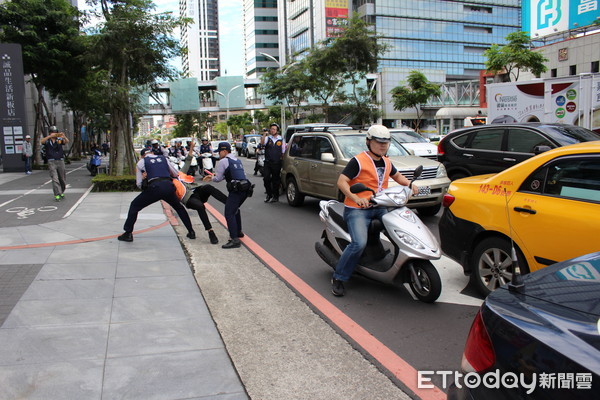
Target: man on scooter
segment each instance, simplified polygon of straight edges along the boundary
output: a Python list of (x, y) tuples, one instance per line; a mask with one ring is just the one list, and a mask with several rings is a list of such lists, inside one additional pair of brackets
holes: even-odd
[[(348, 232), (351, 237), (351, 242), (344, 250), (336, 266), (332, 279), (332, 293), (336, 296), (345, 296), (344, 282), (349, 280), (367, 243), (369, 225), (372, 220), (381, 218), (387, 211), (383, 208), (372, 207), (369, 201), (372, 195), (370, 190), (355, 194), (350, 191), (350, 186), (356, 183), (362, 183), (377, 193), (388, 187), (388, 181), (390, 177), (400, 185), (408, 186), (411, 182), (397, 170), (386, 155), (390, 145), (391, 137), (389, 129), (382, 125), (373, 125), (368, 129), (366, 137), (366, 145), (368, 150), (361, 153), (352, 158), (342, 172), (336, 184), (345, 197), (344, 219), (348, 227)], [(418, 194), (418, 188), (413, 182), (412, 189), (413, 194)]]

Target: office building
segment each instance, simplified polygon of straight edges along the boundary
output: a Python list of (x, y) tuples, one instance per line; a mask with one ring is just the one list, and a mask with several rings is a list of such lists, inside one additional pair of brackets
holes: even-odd
[(278, 68), (278, 63), (272, 59), (279, 60), (278, 26), (277, 5), (277, 0), (244, 0), (243, 5), (243, 14), (244, 64), (244, 73), (247, 78), (256, 78), (263, 74), (268, 68)]
[(185, 76), (194, 77), (202, 81), (211, 80), (220, 75), (218, 12), (218, 0), (179, 0), (180, 15), (191, 19), (192, 23), (182, 28), (181, 35), (181, 43), (189, 50), (182, 56), (182, 65)]

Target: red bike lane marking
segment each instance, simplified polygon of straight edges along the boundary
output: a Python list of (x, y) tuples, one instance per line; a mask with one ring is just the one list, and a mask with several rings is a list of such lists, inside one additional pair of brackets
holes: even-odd
[[(283, 280), (292, 287), (321, 313), (352, 339), (416, 395), (423, 400), (441, 400), (447, 398), (446, 394), (436, 386), (430, 389), (423, 389), (418, 387), (417, 376), (417, 370), (381, 342), (320, 294), (255, 242), (246, 235), (241, 240), (247, 248)], [(226, 220), (216, 209), (207, 203), (204, 203), (207, 209), (222, 225), (226, 226)], [(426, 384), (432, 385), (430, 381)]]

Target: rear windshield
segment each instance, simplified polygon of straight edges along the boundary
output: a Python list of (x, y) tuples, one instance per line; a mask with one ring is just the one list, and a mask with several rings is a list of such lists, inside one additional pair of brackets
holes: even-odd
[[(351, 158), (362, 152), (367, 150), (366, 143), (366, 135), (349, 135), (345, 136), (337, 136), (336, 139), (339, 146), (345, 158)], [(402, 147), (391, 141), (387, 156), (406, 156), (410, 154)]]
[(575, 126), (544, 126), (540, 128), (553, 139), (562, 145), (568, 145), (583, 142), (600, 140), (600, 135), (594, 132), (584, 128)]

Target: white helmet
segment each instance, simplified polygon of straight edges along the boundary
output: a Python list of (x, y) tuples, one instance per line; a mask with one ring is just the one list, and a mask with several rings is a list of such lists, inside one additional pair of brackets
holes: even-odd
[(382, 125), (372, 125), (367, 132), (366, 138), (370, 140), (372, 139), (383, 143), (387, 143), (391, 141), (391, 136), (388, 128)]

